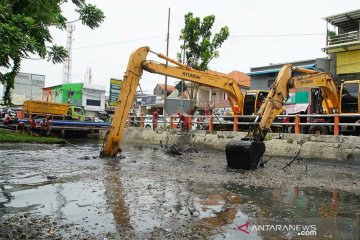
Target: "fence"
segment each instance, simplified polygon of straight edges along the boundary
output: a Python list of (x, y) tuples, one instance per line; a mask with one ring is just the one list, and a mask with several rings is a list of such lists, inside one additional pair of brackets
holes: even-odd
[(358, 41), (360, 40), (360, 36), (359, 31), (352, 31), (354, 32), (350, 32), (336, 35), (328, 37), (328, 45), (333, 45), (345, 43), (356, 41)]
[[(324, 126), (337, 137), (342, 131), (356, 130), (358, 135), (360, 128), (360, 114), (323, 114), (319, 115), (311, 114), (298, 114), (294, 115), (278, 115), (272, 124), (272, 128), (280, 130), (289, 129), (296, 134), (307, 133), (307, 129), (313, 126)], [(198, 129), (211, 131), (218, 130), (230, 130), (232, 131), (247, 130), (251, 124), (253, 126), (256, 115), (227, 116), (213, 115), (197, 115), (195, 116), (188, 116), (189, 130), (196, 130)], [(152, 128), (152, 116), (143, 116), (139, 117), (133, 116), (129, 116), (128, 119), (127, 124), (132, 126)], [(163, 119), (163, 116), (159, 116), (158, 127), (164, 129), (165, 124), (167, 129), (178, 128), (179, 117), (169, 116), (166, 120), (166, 125)], [(288, 121), (281, 121), (287, 117)]]

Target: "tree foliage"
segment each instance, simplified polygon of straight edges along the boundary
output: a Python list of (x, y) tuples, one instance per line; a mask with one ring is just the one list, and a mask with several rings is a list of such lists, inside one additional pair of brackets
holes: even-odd
[[(215, 16), (211, 15), (204, 17), (202, 20), (198, 17), (194, 17), (193, 13), (190, 12), (185, 15), (185, 25), (181, 32), (180, 40), (183, 41), (181, 48), (182, 52), (177, 54), (178, 60), (182, 62), (184, 57), (184, 51), (185, 53), (185, 59), (184, 63), (190, 66), (195, 69), (204, 71), (208, 69), (208, 63), (215, 58), (219, 57), (219, 50), (224, 41), (229, 37), (229, 30), (227, 26), (222, 27), (219, 32), (218, 32), (213, 35), (212, 32), (213, 25), (215, 21)], [(198, 84), (191, 83), (190, 90), (190, 99), (193, 100), (196, 95), (198, 88)]]
[[(192, 12), (190, 12), (185, 15), (185, 25), (181, 32), (180, 40), (184, 41), (181, 47), (183, 52), (185, 48), (185, 63), (195, 69), (200, 70), (208, 70), (208, 65), (212, 59), (219, 57), (219, 52), (218, 50), (226, 39), (229, 37), (229, 30), (227, 26), (222, 27), (218, 33), (216, 33), (212, 37), (212, 28), (215, 21), (215, 16), (211, 15), (204, 17), (202, 21), (199, 17), (194, 17)], [(181, 62), (182, 54), (178, 52), (178, 57)]]
[[(14, 78), (20, 69), (21, 59), (28, 58), (31, 53), (54, 63), (62, 63), (68, 55), (66, 49), (62, 46), (52, 45), (53, 40), (50, 32), (49, 27), (54, 26), (65, 31), (68, 21), (61, 9), (61, 5), (70, 2), (65, 0), (2, 0), (0, 3), (0, 50), (0, 81), (5, 86), (4, 103), (7, 105), (11, 105), (10, 92), (14, 85)], [(102, 11), (93, 5), (87, 4), (85, 0), (70, 0), (71, 3), (75, 5), (79, 18), (70, 22), (80, 21), (85, 25), (93, 29), (98, 27), (103, 21), (105, 17)]]

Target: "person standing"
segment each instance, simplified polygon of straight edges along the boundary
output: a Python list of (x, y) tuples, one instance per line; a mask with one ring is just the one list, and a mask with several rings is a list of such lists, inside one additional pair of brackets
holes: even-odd
[(45, 126), (46, 132), (46, 136), (50, 136), (51, 128), (52, 130), (52, 121), (49, 119), (48, 119)]
[[(282, 126), (282, 132), (284, 133), (288, 133), (288, 129), (289, 125), (288, 125), (290, 121), (289, 117), (285, 116), (281, 118), (281, 122), (285, 125)], [(282, 115), (286, 115), (286, 111), (284, 111), (283, 110)]]
[(200, 117), (198, 117), (196, 121), (196, 130), (201, 130), (202, 126), (201, 125)]
[(11, 120), (10, 117), (10, 115), (9, 114), (5, 114), (5, 117), (3, 119), (3, 124), (5, 125), (9, 125)]
[(35, 122), (34, 118), (32, 118), (29, 120), (30, 124), (30, 132), (31, 134), (35, 133), (37, 124), (36, 125), (36, 120)]
[(158, 108), (157, 110), (153, 112), (153, 130), (156, 130), (158, 125), (158, 119), (160, 110)]
[(46, 134), (46, 121), (44, 117), (43, 119), (39, 124), (40, 129), (42, 137), (43, 136), (47, 135)]

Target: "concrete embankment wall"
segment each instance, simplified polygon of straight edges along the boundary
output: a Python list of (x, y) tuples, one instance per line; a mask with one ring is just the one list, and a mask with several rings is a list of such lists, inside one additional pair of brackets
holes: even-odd
[[(265, 156), (278, 157), (293, 157), (300, 151), (300, 157), (304, 159), (345, 161), (351, 164), (360, 164), (360, 137), (348, 136), (322, 136), (299, 134), (300, 135), (290, 134), (268, 134), (265, 142), (266, 146)], [(193, 144), (200, 148), (208, 148), (218, 150), (224, 150), (227, 142), (233, 139), (238, 141), (247, 134), (244, 132), (215, 132), (199, 131), (187, 133), (182, 133), (176, 130), (166, 131), (156, 131), (140, 128), (126, 128), (124, 136), (122, 141), (130, 143), (147, 144), (160, 144), (160, 140), (164, 144), (175, 144), (180, 145), (189, 144)]]

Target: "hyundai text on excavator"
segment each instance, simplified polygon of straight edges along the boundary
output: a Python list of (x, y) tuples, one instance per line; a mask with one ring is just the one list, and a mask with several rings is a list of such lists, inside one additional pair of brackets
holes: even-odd
[[(120, 149), (119, 145), (124, 132), (124, 129), (137, 87), (144, 69), (149, 72), (168, 76), (193, 82), (205, 86), (221, 89), (226, 92), (234, 115), (253, 114), (258, 110), (256, 106), (258, 101), (262, 102), (259, 96), (266, 97), (269, 91), (251, 91), (249, 97), (243, 95), (240, 88), (235, 80), (228, 77), (223, 74), (196, 70), (184, 64), (160, 54), (151, 51), (149, 47), (143, 47), (136, 50), (131, 54), (126, 71), (124, 75), (122, 84), (113, 119), (106, 141), (101, 151), (100, 156), (105, 157), (113, 157), (117, 155)], [(177, 66), (170, 66), (145, 59), (150, 51), (156, 55), (160, 58), (164, 59), (176, 65)], [(246, 108), (244, 105), (246, 101)]]
[[(268, 131), (276, 117), (284, 110), (283, 105), (288, 97), (290, 88), (303, 88), (318, 87), (322, 90), (325, 112), (329, 113), (350, 114), (360, 113), (360, 105), (359, 92), (360, 80), (348, 81), (342, 82), (341, 87), (339, 91), (333, 78), (328, 73), (300, 68), (287, 64), (282, 67), (264, 102), (262, 104), (258, 112), (255, 120), (246, 137), (238, 141), (234, 140), (227, 143), (226, 148), (226, 155), (228, 166), (233, 168), (242, 169), (256, 169), (265, 151), (265, 147), (264, 140)], [(295, 71), (303, 75), (292, 77)], [(354, 123), (360, 120), (352, 118)]]

